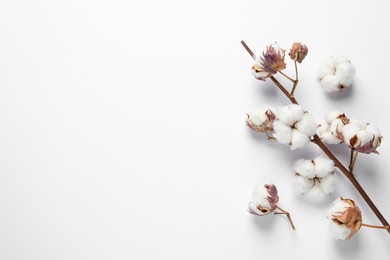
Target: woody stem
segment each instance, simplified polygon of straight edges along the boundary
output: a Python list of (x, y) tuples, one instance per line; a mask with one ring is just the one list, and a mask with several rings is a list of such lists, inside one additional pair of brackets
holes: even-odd
[(298, 84), (298, 74), (297, 61), (294, 61), (295, 70), (296, 78), (294, 82), (294, 84), (291, 92), (290, 95), (293, 96), (296, 88)]
[(288, 219), (293, 230), (295, 231), (296, 229), (294, 225), (291, 217), (289, 212), (288, 212), (284, 210), (278, 206), (276, 206), (278, 210), (282, 211), (280, 212), (276, 212), (273, 214), (282, 214), (286, 215)]
[[(322, 141), (317, 134), (313, 136), (312, 141), (315, 144), (333, 161), (335, 165), (352, 184), (363, 198), (366, 202), (373, 212), (384, 226), (388, 226), (390, 225), (367, 194), (363, 188), (354, 176), (353, 173), (348, 170), (337, 158)], [(298, 103), (294, 96), (290, 94), (278, 80), (272, 76), (270, 78), (274, 83), (286, 96), (293, 104), (298, 104)], [(247, 45), (243, 41), (241, 42), (250, 54), (253, 53)], [(390, 229), (386, 229), (390, 233)]]
[(390, 226), (389, 225), (385, 226), (370, 225), (370, 224), (361, 223), (361, 225), (366, 227), (378, 229), (390, 229)]

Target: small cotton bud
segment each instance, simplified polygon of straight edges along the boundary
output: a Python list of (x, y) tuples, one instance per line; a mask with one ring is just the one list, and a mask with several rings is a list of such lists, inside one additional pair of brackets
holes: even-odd
[(266, 184), (262, 186), (256, 186), (252, 195), (248, 208), (249, 213), (254, 214), (252, 215), (263, 216), (272, 213), (277, 207), (277, 205), (276, 205), (279, 200), (278, 193), (276, 186), (275, 186), (271, 184)]
[(307, 46), (301, 43), (297, 42), (293, 43), (292, 47), (290, 50), (289, 55), (291, 59), (300, 63), (301, 63), (306, 56), (308, 52), (308, 50)]
[(341, 198), (336, 199), (331, 206), (329, 214), (329, 218), (331, 219), (331, 230), (336, 239), (343, 240), (347, 240), (351, 238), (356, 232), (360, 230), (362, 222), (362, 217), (360, 209), (358, 208), (353, 200)]
[(355, 73), (355, 69), (353, 65), (349, 59), (345, 57), (341, 56), (333, 56), (319, 68), (318, 75), (321, 84), (325, 90), (329, 92), (342, 91), (349, 87), (352, 83)]
[(271, 108), (258, 108), (253, 110), (248, 114), (247, 123), (248, 127), (257, 132), (262, 132), (273, 131), (273, 123), (275, 119), (275, 115), (272, 111)]

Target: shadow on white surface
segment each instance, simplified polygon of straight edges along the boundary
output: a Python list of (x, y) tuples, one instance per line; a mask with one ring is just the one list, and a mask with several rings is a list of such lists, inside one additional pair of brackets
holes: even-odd
[(331, 99), (336, 100), (350, 99), (353, 98), (354, 94), (354, 84), (352, 84), (352, 85), (343, 91), (341, 92), (328, 92), (324, 91), (325, 94), (326, 92), (326, 96)]
[(253, 224), (255, 225), (257, 229), (258, 229), (263, 233), (268, 232), (266, 233), (274, 232), (275, 220), (276, 218), (272, 212), (271, 214), (263, 216), (250, 216), (252, 219)]
[(359, 234), (354, 234), (356, 235), (349, 240), (347, 241), (340, 241), (335, 239), (333, 242), (333, 247), (338, 254), (343, 257), (349, 257), (346, 259), (353, 259), (356, 255), (356, 257), (360, 255), (360, 250), (365, 247), (363, 247), (360, 239)]

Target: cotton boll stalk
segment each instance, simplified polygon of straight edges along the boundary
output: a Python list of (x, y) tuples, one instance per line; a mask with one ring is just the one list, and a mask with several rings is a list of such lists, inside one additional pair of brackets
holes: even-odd
[(330, 223), (331, 230), (336, 239), (343, 240), (347, 240), (351, 238), (356, 232), (360, 230), (362, 223), (362, 217), (360, 209), (358, 208), (353, 200), (340, 197), (333, 202), (330, 209), (328, 216), (331, 220), (331, 225)]

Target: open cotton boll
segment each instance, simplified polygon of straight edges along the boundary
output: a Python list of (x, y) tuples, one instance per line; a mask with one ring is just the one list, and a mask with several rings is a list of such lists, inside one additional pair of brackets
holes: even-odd
[(310, 137), (314, 135), (316, 132), (316, 127), (317, 125), (314, 119), (311, 115), (306, 112), (307, 113), (304, 113), (301, 119), (294, 125), (296, 129), (297, 129), (301, 132)]
[(361, 130), (357, 132), (358, 144), (362, 146), (369, 143), (370, 142), (374, 139), (374, 134), (366, 130)]
[(268, 214), (271, 210), (271, 205), (267, 199), (263, 198), (252, 198), (252, 199), (249, 204), (248, 207), (250, 211), (253, 211), (259, 215), (264, 215)]
[(321, 65), (318, 71), (318, 77), (320, 81), (321, 86), (323, 86), (324, 90), (329, 92), (342, 91), (351, 85), (355, 74), (355, 69), (353, 65), (347, 57), (341, 56), (332, 56), (328, 61)]
[(323, 193), (328, 194), (332, 193), (335, 189), (335, 175), (332, 173), (322, 178), (321, 182), (319, 183), (319, 187), (322, 191)]
[(330, 62), (331, 66), (336, 67), (337, 67), (342, 64), (346, 63), (350, 63), (351, 62), (349, 58), (345, 56), (344, 56), (335, 55), (330, 58)]
[(322, 178), (334, 172), (334, 162), (331, 160), (321, 156), (320, 156), (313, 160), (315, 171), (315, 175), (321, 178)]
[(352, 83), (353, 79), (355, 75), (355, 67), (350, 63), (344, 63), (337, 66), (336, 76), (339, 80), (339, 84), (345, 86), (350, 86)]
[(367, 133), (368, 132), (371, 132), (373, 134), (374, 138), (373, 145), (374, 147), (378, 146), (378, 141), (380, 145), (380, 140), (382, 137), (380, 130), (375, 126), (370, 124), (368, 124), (366, 128)]
[(315, 177), (315, 166), (311, 160), (300, 159), (294, 164), (293, 168), (295, 171), (297, 173), (302, 176), (306, 177), (310, 179)]
[(298, 174), (296, 174), (294, 178), (295, 186), (298, 192), (301, 193), (306, 193), (312, 188), (313, 184), (309, 179)]
[(294, 150), (298, 148), (302, 148), (306, 146), (306, 145), (310, 143), (310, 138), (296, 129), (294, 129), (292, 130), (291, 143), (291, 150)]
[(258, 108), (254, 109), (249, 113), (248, 114), (249, 117), (252, 122), (257, 125), (261, 125), (268, 119), (265, 113), (268, 109), (266, 108)]
[(325, 91), (330, 92), (340, 91), (339, 90), (339, 80), (336, 76), (332, 75), (327, 75), (323, 77), (320, 82), (323, 87)]
[(291, 105), (280, 107), (277, 108), (275, 112), (276, 116), (283, 124), (291, 126), (297, 121), (299, 121), (302, 117), (304, 112), (303, 108), (298, 105), (292, 104)]
[(274, 124), (274, 132), (273, 134), (275, 138), (276, 138), (278, 142), (289, 145), (291, 141), (292, 134), (292, 130), (290, 126), (284, 124), (279, 121), (275, 121)]
[(335, 110), (330, 112), (325, 115), (325, 119), (328, 124), (331, 124), (333, 120), (334, 120), (343, 116), (345, 116), (344, 113), (343, 113), (339, 111)]
[(357, 134), (361, 129), (361, 127), (360, 126), (356, 124), (351, 123), (346, 125), (341, 129), (341, 130), (344, 140), (348, 146), (354, 147), (354, 148), (358, 146)]
[(348, 240), (351, 235), (352, 231), (352, 230), (343, 225), (340, 225), (335, 222), (331, 221), (330, 226), (330, 230), (334, 238), (338, 239), (339, 240)]

